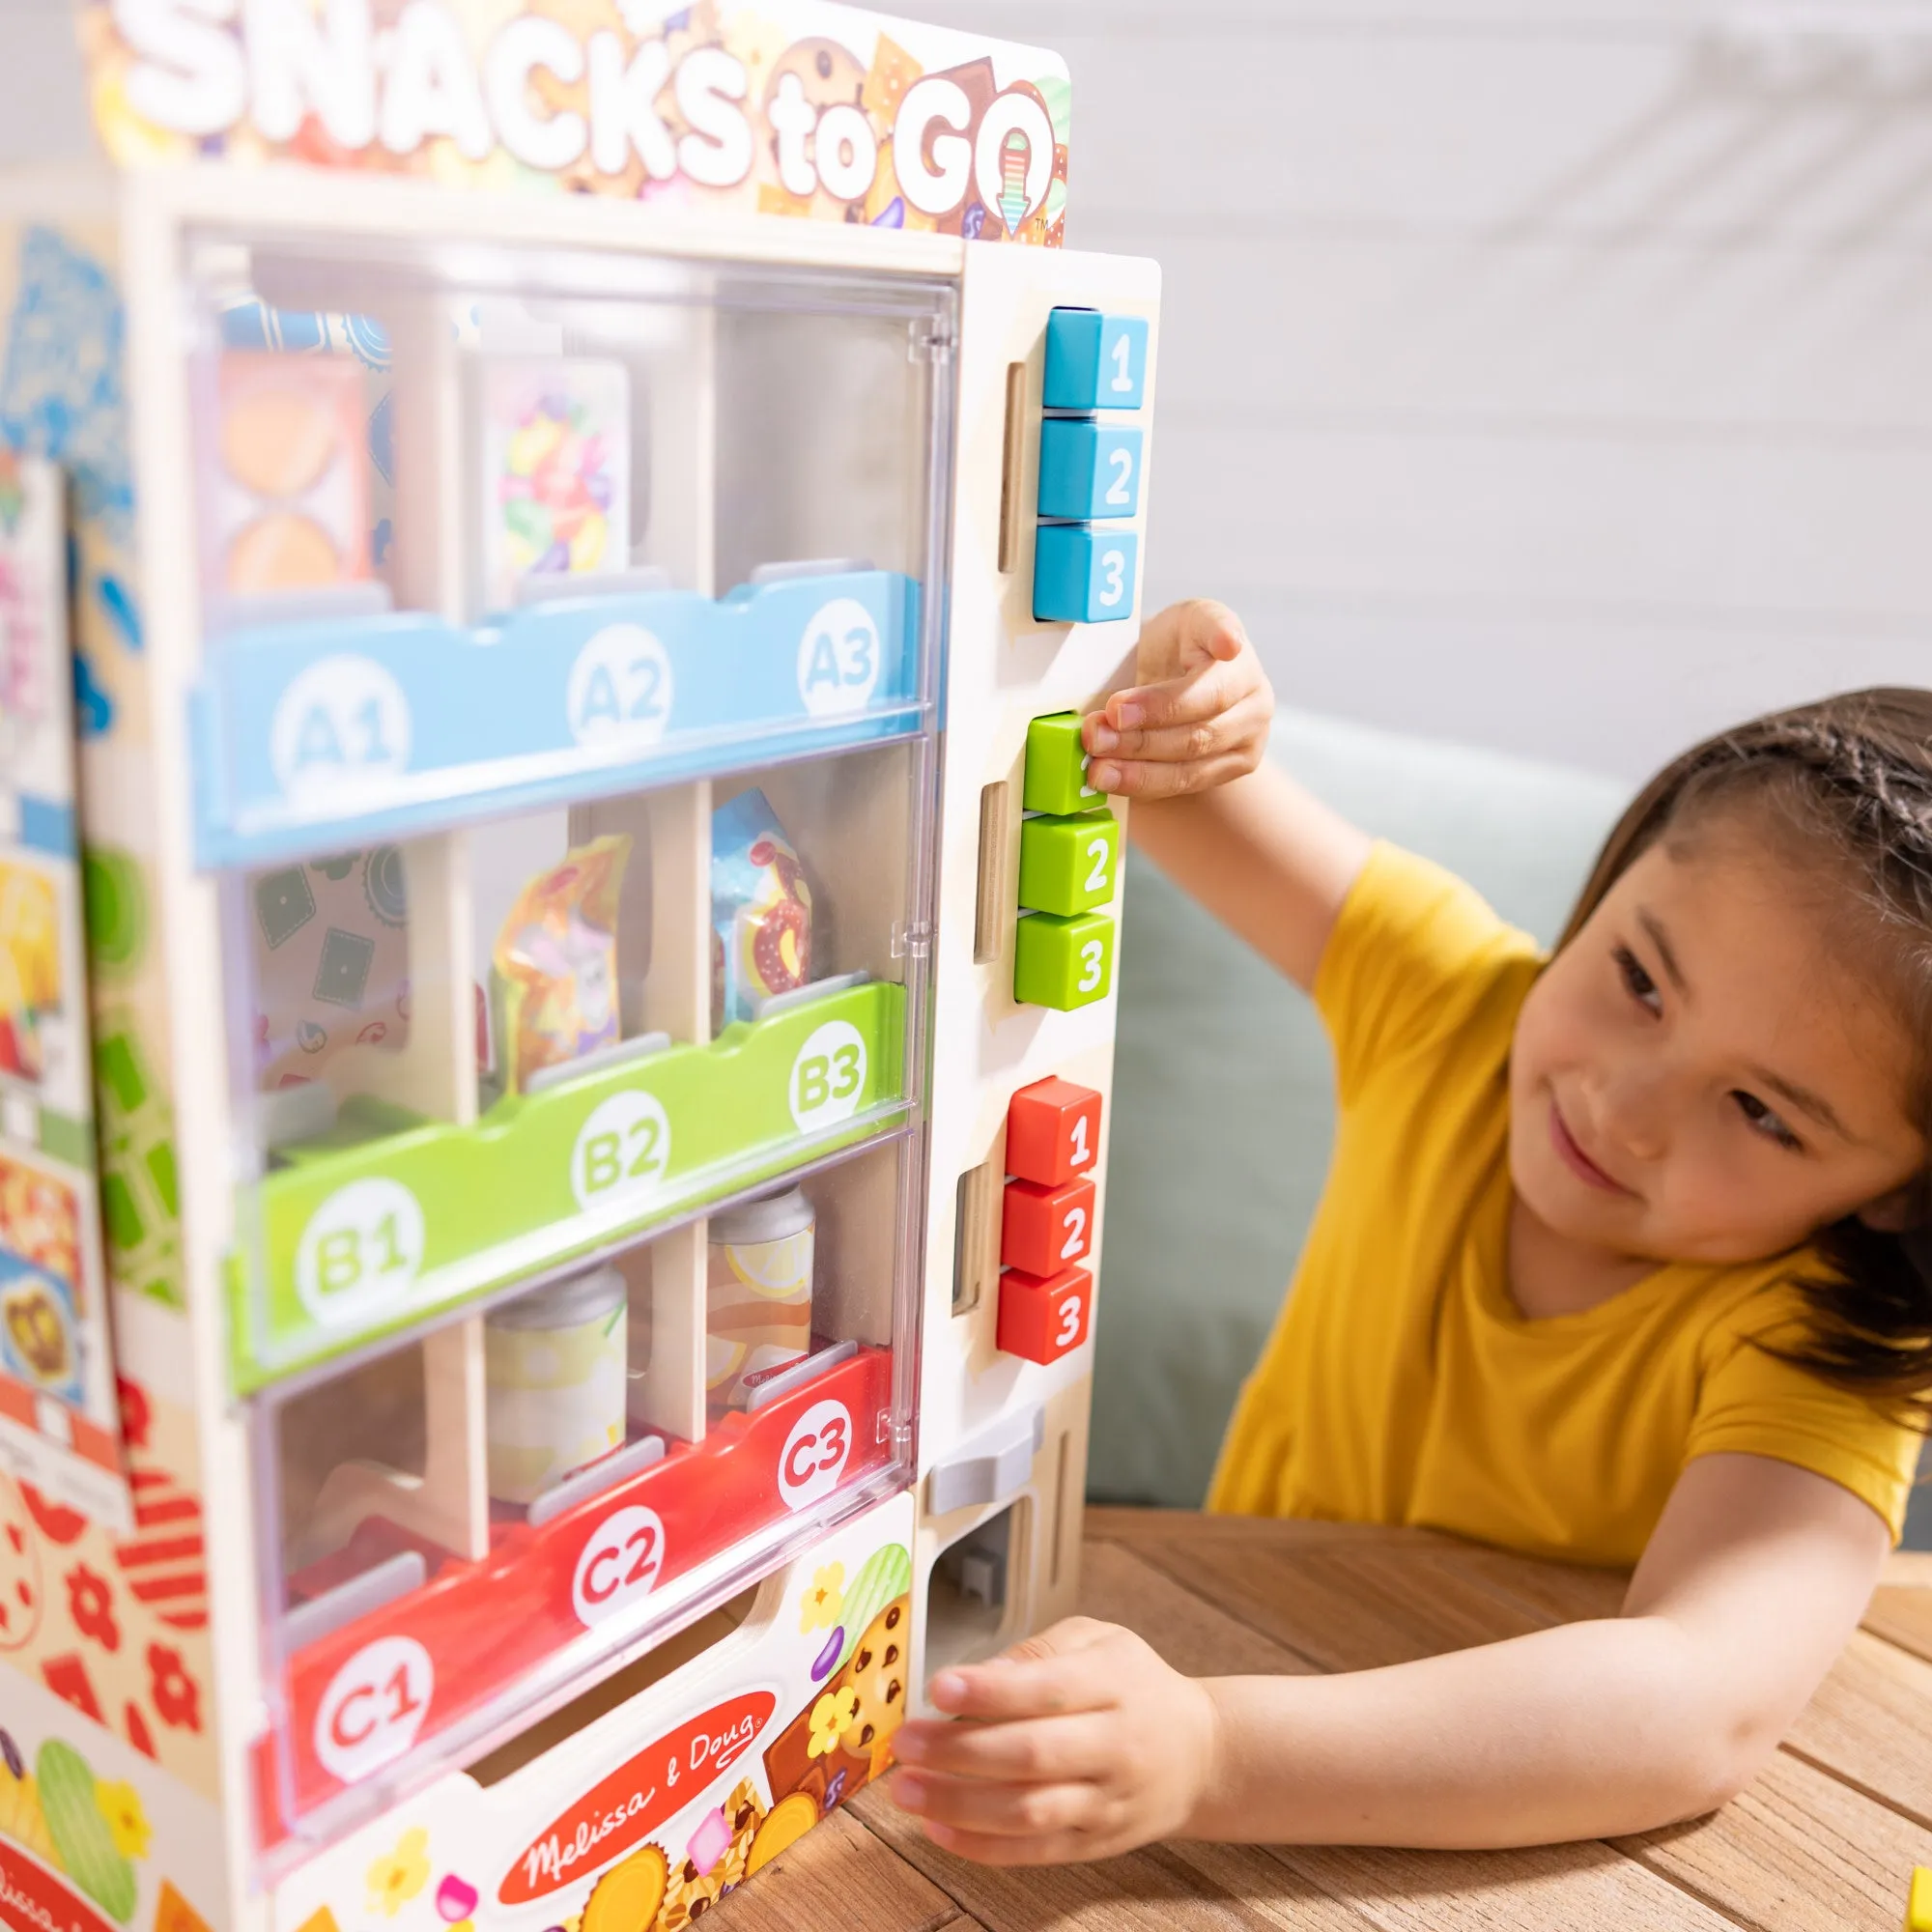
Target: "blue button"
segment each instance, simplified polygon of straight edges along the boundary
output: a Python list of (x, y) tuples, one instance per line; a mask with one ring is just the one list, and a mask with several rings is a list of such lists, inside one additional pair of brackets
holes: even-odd
[(1042, 422), (1037, 510), (1040, 517), (1074, 521), (1129, 519), (1138, 513), (1143, 433), (1140, 429), (1105, 426), (1090, 421), (1057, 418)]
[(1039, 621), (1102, 622), (1130, 618), (1134, 605), (1138, 538), (1134, 533), (1081, 525), (1043, 525), (1037, 527), (1034, 601), (1034, 616)]
[(1049, 314), (1046, 338), (1043, 407), (1052, 411), (1138, 410), (1143, 402), (1150, 325), (1142, 318), (1106, 315), (1092, 309), (1057, 308)]

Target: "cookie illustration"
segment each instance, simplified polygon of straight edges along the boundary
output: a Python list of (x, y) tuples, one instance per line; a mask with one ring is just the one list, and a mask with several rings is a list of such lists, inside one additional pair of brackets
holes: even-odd
[(907, 1648), (910, 1626), (910, 1599), (902, 1596), (887, 1605), (865, 1629), (851, 1657), (847, 1687), (858, 1697), (858, 1713), (838, 1740), (849, 1752), (872, 1754), (875, 1764), (886, 1742), (904, 1720), (908, 1673)]
[(798, 1841), (818, 1822), (818, 1807), (814, 1799), (803, 1792), (794, 1792), (779, 1802), (760, 1825), (753, 1840), (747, 1863), (747, 1876), (754, 1875)]
[(656, 1844), (648, 1844), (602, 1876), (592, 1890), (582, 1917), (582, 1932), (646, 1932), (657, 1922), (667, 1895), (668, 1871), (665, 1853)]

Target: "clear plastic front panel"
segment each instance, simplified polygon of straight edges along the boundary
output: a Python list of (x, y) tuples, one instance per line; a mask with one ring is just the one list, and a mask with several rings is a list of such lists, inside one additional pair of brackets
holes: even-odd
[(921, 1114), (954, 293), (945, 284), (735, 269), (581, 251), (200, 235), (189, 248), (202, 649), (193, 707), (197, 855), (221, 883), (226, 1038), (238, 1196), (228, 1290), (231, 1375), (254, 1408), (271, 1727), (264, 1746), (265, 1844), (329, 1836), (436, 1761), (469, 1758), (908, 1475), (924, 1151)]

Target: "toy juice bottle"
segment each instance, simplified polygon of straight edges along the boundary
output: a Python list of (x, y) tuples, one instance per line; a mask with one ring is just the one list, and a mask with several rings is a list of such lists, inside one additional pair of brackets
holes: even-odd
[(746, 1378), (800, 1358), (810, 1350), (815, 1214), (803, 1191), (795, 1188), (714, 1217), (709, 1224), (706, 1381), (710, 1401), (733, 1406), (744, 1404)]

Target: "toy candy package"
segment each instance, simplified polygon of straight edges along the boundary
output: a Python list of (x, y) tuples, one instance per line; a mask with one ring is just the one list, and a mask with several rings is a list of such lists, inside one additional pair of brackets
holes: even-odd
[(509, 1092), (521, 1091), (536, 1071), (617, 1043), (619, 1037), (616, 941), (618, 900), (632, 841), (628, 835), (609, 835), (569, 851), (561, 865), (528, 881), (502, 925), (493, 952), (497, 997), (497, 1061)]
[(753, 789), (731, 800), (714, 813), (712, 870), (714, 1031), (735, 1020), (754, 1018), (761, 999), (804, 985), (810, 979), (812, 896), (797, 854), (762, 791)]

